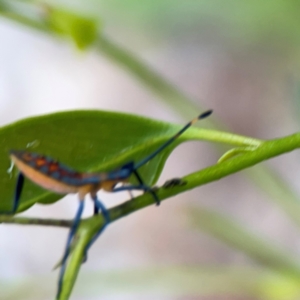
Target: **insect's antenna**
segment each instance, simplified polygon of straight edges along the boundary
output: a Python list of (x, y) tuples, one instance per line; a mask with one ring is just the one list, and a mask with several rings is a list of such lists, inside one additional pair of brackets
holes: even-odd
[(208, 110), (192, 120), (188, 123), (178, 132), (165, 143), (162, 145), (151, 154), (144, 159), (137, 163), (134, 167), (136, 169), (147, 163), (149, 161), (154, 157), (161, 151), (165, 148), (175, 140), (192, 125), (198, 121), (198, 120), (203, 119), (211, 115), (212, 111), (213, 110)]

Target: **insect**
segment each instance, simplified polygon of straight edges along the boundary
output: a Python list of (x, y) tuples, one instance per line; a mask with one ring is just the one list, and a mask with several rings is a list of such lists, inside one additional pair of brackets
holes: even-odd
[[(79, 197), (79, 206), (69, 233), (60, 271), (57, 299), (60, 294), (67, 260), (70, 250), (70, 246), (80, 222), (81, 217), (84, 207), (84, 198), (89, 193), (94, 203), (94, 214), (102, 213), (104, 221), (103, 225), (88, 244), (85, 250), (85, 259), (87, 256), (87, 251), (103, 231), (110, 222), (109, 213), (97, 196), (97, 192), (102, 189), (105, 191), (112, 192), (139, 190), (151, 193), (157, 205), (161, 202), (153, 189), (144, 183), (137, 170), (148, 162), (175, 140), (194, 123), (209, 116), (213, 112), (210, 110), (203, 113), (188, 123), (179, 131), (152, 153), (137, 163), (130, 161), (119, 168), (108, 172), (90, 173), (78, 172), (46, 156), (21, 150), (10, 150), (10, 158), (19, 170), (14, 197), (13, 207), (11, 211), (1, 212), (3, 214), (15, 214), (17, 211), (24, 181), (24, 176), (45, 189), (61, 194), (78, 193)], [(138, 184), (134, 185), (124, 185), (120, 187), (116, 186), (119, 183), (127, 183), (131, 175), (136, 177)]]

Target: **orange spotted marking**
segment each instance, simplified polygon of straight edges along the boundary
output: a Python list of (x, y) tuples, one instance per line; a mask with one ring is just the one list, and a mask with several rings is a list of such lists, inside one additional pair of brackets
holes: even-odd
[(53, 164), (52, 162), (49, 166), (49, 172), (54, 172), (58, 170), (59, 170), (59, 166), (58, 163), (53, 162)]
[(39, 168), (40, 167), (44, 165), (48, 163), (47, 162), (45, 158), (41, 157), (37, 159), (36, 160), (36, 164)]

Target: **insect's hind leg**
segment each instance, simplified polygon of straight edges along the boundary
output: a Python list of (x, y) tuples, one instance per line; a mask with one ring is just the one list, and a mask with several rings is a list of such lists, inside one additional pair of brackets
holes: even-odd
[(0, 214), (15, 214), (18, 208), (19, 204), (19, 202), (23, 187), (24, 183), (24, 175), (20, 172), (19, 172), (15, 189), (14, 197), (13, 202), (13, 207), (11, 210), (7, 211), (0, 211)]
[[(150, 188), (146, 188), (148, 189), (143, 191), (148, 191), (153, 197), (155, 201), (157, 206), (161, 205), (160, 204), (160, 201), (156, 193), (149, 187)], [(145, 185), (142, 179), (137, 170), (133, 170), (133, 173), (137, 179), (141, 186), (145, 186)]]
[(79, 225), (84, 207), (84, 199), (80, 200), (79, 201), (79, 206), (77, 212), (75, 216), (74, 221), (69, 233), (65, 250), (62, 260), (60, 272), (59, 276), (58, 289), (56, 299), (60, 299), (59, 298), (63, 284), (63, 279), (66, 267), (67, 259), (69, 255), (70, 251), (70, 247), (74, 236)]

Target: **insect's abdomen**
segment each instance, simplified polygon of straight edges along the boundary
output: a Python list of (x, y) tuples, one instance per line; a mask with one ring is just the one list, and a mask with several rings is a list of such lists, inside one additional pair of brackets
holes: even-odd
[(12, 160), (21, 172), (32, 181), (38, 185), (46, 189), (60, 194), (77, 193), (79, 188), (76, 183), (80, 182), (80, 173), (69, 169), (63, 166), (57, 162), (48, 157), (45, 157), (34, 153), (30, 153), (25, 151), (10, 151), (10, 156)]

